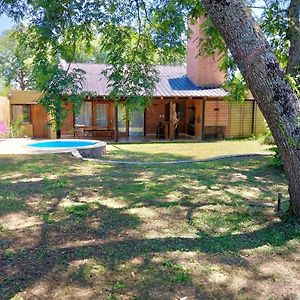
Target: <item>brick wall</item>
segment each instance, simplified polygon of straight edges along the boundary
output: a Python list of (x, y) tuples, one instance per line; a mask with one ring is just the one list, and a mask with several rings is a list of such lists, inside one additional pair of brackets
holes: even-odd
[(208, 87), (215, 86), (219, 86), (223, 84), (225, 77), (224, 73), (218, 69), (220, 56), (217, 55), (213, 57), (204, 57), (203, 55), (199, 55), (200, 51), (199, 46), (199, 41), (203, 34), (200, 28), (200, 24), (204, 21), (201, 17), (194, 25), (190, 25), (191, 32), (191, 36), (189, 37), (187, 51), (187, 75), (192, 82), (198, 86)]

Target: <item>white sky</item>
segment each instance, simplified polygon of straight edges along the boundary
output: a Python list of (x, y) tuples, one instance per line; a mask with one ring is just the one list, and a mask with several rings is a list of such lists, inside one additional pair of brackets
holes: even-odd
[(13, 27), (14, 24), (13, 23), (6, 15), (2, 14), (1, 16), (0, 14), (0, 33), (12, 27)]
[[(1, 33), (5, 30), (10, 29), (14, 24), (5, 14), (1, 14), (3, 15), (0, 15), (0, 33)], [(261, 9), (255, 9), (253, 10), (255, 17), (259, 17), (261, 15), (262, 11)], [(264, 6), (264, 0), (257, 0), (255, 4), (257, 6)]]

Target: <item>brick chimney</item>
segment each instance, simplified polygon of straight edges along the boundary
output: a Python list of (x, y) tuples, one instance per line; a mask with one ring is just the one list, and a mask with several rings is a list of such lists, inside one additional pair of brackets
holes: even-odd
[(191, 32), (188, 42), (187, 55), (187, 76), (192, 82), (198, 86), (207, 87), (219, 87), (224, 83), (225, 75), (222, 71), (219, 70), (218, 66), (220, 62), (217, 60), (221, 57), (206, 57), (199, 55), (200, 50), (198, 46), (199, 44), (199, 39), (202, 37), (203, 33), (200, 27), (204, 19), (200, 17), (197, 22), (189, 25)]

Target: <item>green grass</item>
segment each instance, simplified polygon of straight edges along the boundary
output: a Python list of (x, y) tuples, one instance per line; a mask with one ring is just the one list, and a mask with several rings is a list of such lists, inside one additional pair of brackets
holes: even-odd
[[(190, 299), (257, 299), (262, 295), (267, 299), (291, 298), (297, 291), (297, 281), (288, 280), (290, 275), (297, 279), (299, 272), (296, 261), (300, 260), (300, 228), (298, 224), (275, 213), (276, 200), (278, 192), (283, 193), (286, 205), (287, 189), (285, 175), (269, 166), (268, 157), (232, 159), (212, 162), (162, 166), (162, 165), (148, 166), (113, 165), (77, 160), (68, 155), (0, 156), (0, 299), (29, 299), (31, 294), (42, 299), (45, 294), (50, 299), (68, 298), (73, 299), (178, 299), (186, 297)], [(185, 144), (192, 148), (203, 144)], [(135, 147), (144, 145), (123, 145), (127, 147)], [(166, 144), (169, 149), (178, 145)], [(218, 148), (220, 144), (210, 144)]]
[(196, 160), (231, 154), (236, 154), (267, 153), (270, 146), (263, 145), (255, 140), (226, 140), (224, 141), (194, 143), (196, 142), (182, 143), (155, 143), (133, 144), (111, 144), (107, 146), (107, 154), (101, 159), (108, 160), (142, 161), (145, 162), (155, 161), (153, 162), (180, 160)]

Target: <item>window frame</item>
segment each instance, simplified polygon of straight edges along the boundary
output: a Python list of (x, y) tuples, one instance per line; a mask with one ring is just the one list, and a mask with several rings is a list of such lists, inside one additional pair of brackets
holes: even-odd
[[(13, 107), (21, 107), (22, 109), (22, 125), (31, 125), (32, 123), (32, 105), (30, 104), (11, 104), (11, 118), (14, 123), (17, 119), (18, 118), (15, 118), (13, 110)], [(25, 120), (24, 115), (24, 108), (27, 108), (28, 115)]]

